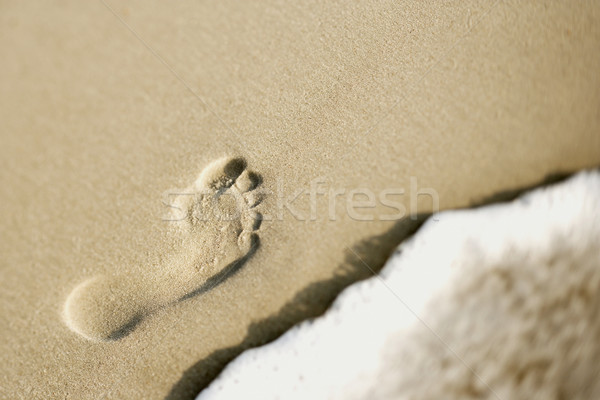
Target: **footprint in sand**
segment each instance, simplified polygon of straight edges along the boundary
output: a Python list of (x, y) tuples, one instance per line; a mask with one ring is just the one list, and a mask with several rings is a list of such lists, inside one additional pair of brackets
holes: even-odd
[(240, 158), (222, 158), (208, 165), (193, 184), (178, 195), (173, 208), (172, 219), (182, 237), (182, 249), (166, 262), (145, 272), (140, 276), (98, 276), (83, 282), (72, 291), (66, 301), (63, 314), (67, 325), (74, 331), (91, 340), (113, 340), (121, 338), (130, 333), (139, 322), (161, 309), (209, 290), (236, 271), (253, 252), (258, 244), (257, 230), (261, 220), (260, 215), (255, 208), (260, 202), (257, 187), (260, 182), (259, 176), (247, 170), (245, 160)]

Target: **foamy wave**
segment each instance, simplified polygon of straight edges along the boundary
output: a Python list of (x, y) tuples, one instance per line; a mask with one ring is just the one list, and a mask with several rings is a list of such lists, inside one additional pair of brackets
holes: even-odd
[(197, 399), (234, 398), (287, 399), (441, 399), (486, 398), (516, 399), (591, 398), (599, 396), (600, 387), (595, 378), (600, 365), (600, 320), (598, 310), (600, 294), (600, 173), (584, 172), (558, 185), (537, 190), (511, 203), (470, 210), (444, 212), (429, 220), (413, 238), (400, 246), (377, 277), (352, 285), (342, 293), (323, 317), (300, 324), (272, 343), (246, 352), (232, 362)]

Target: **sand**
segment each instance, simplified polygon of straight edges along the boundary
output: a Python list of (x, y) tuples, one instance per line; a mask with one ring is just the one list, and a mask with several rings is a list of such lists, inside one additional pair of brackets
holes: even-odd
[(175, 254), (166, 255), (159, 265), (134, 275), (123, 275), (97, 276), (84, 281), (73, 290), (65, 302), (63, 317), (69, 328), (89, 340), (100, 341), (118, 340), (131, 333), (137, 326), (158, 312), (175, 306), (180, 302), (212, 290), (238, 271), (259, 246), (258, 229), (262, 221), (256, 206), (260, 205), (259, 190), (260, 177), (255, 173), (247, 171), (245, 159), (224, 157), (208, 165), (193, 184), (181, 191), (169, 209), (171, 227), (175, 228), (180, 243)]
[[(470, 206), (502, 191), (538, 183), (550, 175), (600, 164), (600, 52), (600, 14), (594, 3), (465, 1), (461, 2), (259, 3), (69, 2), (43, 3), (3, 2), (0, 6), (1, 223), (0, 352), (3, 356), (0, 391), (10, 398), (162, 398), (168, 394), (193, 396), (242, 348), (265, 343), (302, 318), (319, 313), (342, 287), (381, 268), (389, 250), (411, 231), (409, 224), (396, 229), (399, 216), (432, 210)], [(117, 277), (133, 282), (150, 271), (160, 274), (178, 258), (188, 258), (198, 249), (194, 243), (184, 247), (165, 219), (169, 194), (192, 184), (209, 164), (223, 157), (243, 157), (251, 169), (261, 176), (264, 199), (259, 207), (267, 217), (256, 232), (261, 243), (236, 273), (209, 291), (160, 309), (118, 340), (89, 340), (74, 332), (64, 319), (65, 302), (74, 289), (94, 276)], [(363, 242), (376, 243), (380, 251), (363, 254), (359, 251)], [(348, 208), (348, 199), (363, 202), (363, 208)]]
[(585, 171), (557, 185), (540, 188), (511, 202), (467, 210), (445, 211), (428, 220), (414, 236), (400, 245), (377, 276), (350, 286), (342, 292), (324, 316), (298, 325), (268, 345), (246, 351), (233, 362), (198, 396), (198, 400), (250, 398), (255, 399), (473, 399), (598, 399), (599, 328), (600, 234), (600, 171)]

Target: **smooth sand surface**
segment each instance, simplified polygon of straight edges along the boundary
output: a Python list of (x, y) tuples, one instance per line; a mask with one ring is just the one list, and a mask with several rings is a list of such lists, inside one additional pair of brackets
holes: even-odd
[[(600, 6), (593, 2), (496, 2), (485, 1), (324, 3), (320, 2), (109, 2), (117, 16), (101, 2), (0, 2), (0, 147), (1, 207), (0, 353), (2, 358), (0, 391), (10, 398), (163, 398), (189, 369), (186, 379), (197, 382), (181, 388), (193, 391), (207, 382), (234, 352), (215, 352), (272, 338), (277, 319), (263, 325), (246, 341), (249, 326), (277, 314), (308, 286), (318, 288), (312, 305), (330, 298), (331, 285), (313, 286), (342, 274), (356, 244), (392, 229), (395, 221), (361, 221), (351, 217), (340, 199), (329, 220), (329, 196), (316, 196), (315, 220), (299, 220), (289, 211), (278, 213), (280, 193), (288, 197), (304, 189), (292, 208), (310, 218), (309, 188), (321, 177), (320, 190), (367, 188), (377, 194), (386, 189), (405, 188), (406, 194), (398, 199), (410, 211), (410, 183), (418, 180), (418, 188), (435, 188), (442, 209), (468, 206), (500, 191), (536, 183), (551, 174), (600, 164)], [(63, 317), (64, 303), (74, 288), (94, 276), (122, 276), (132, 280), (154, 270), (159, 272), (198, 249), (170, 234), (163, 203), (166, 192), (190, 186), (208, 164), (224, 156), (243, 157), (269, 192), (260, 211), (275, 217), (259, 226), (260, 246), (238, 272), (210, 291), (158, 311), (118, 341), (91, 341), (70, 330)], [(389, 216), (394, 210), (379, 204), (374, 210), (360, 209), (358, 215)], [(432, 209), (427, 196), (419, 196), (420, 212)], [(311, 312), (300, 310), (282, 325)], [(366, 261), (376, 270), (382, 263)]]

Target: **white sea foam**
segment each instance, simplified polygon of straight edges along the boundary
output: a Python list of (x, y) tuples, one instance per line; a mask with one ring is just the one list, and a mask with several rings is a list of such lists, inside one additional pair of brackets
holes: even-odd
[(352, 285), (342, 293), (323, 317), (298, 325), (273, 343), (245, 352), (232, 362), (197, 399), (233, 398), (288, 399), (438, 399), (491, 398), (510, 399), (597, 398), (600, 390), (595, 378), (600, 364), (600, 250), (600, 172), (583, 172), (561, 184), (537, 190), (513, 202), (470, 210), (444, 212), (429, 220), (413, 238), (400, 246), (377, 277)]

